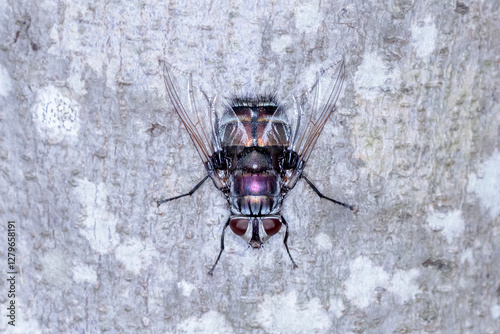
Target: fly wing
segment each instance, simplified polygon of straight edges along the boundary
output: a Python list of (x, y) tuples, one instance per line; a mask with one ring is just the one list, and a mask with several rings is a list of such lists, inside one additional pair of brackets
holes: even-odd
[(291, 149), (299, 155), (305, 164), (310, 156), (318, 138), (322, 131), (331, 113), (335, 110), (337, 101), (342, 90), (345, 79), (345, 66), (342, 60), (334, 70), (328, 70), (320, 72), (317, 77), (316, 84), (300, 96), (295, 98), (296, 107), (298, 112), (297, 120), (295, 126), (295, 133), (292, 140)]
[(192, 73), (186, 73), (176, 70), (166, 63), (163, 64), (164, 81), (168, 95), (176, 111), (189, 134), (202, 160), (205, 164), (210, 161), (213, 154), (218, 148), (219, 143), (215, 134), (217, 123), (217, 117), (215, 111), (215, 99), (212, 100), (198, 88), (193, 86), (192, 77)]
[(260, 130), (258, 134), (260, 143), (259, 146), (276, 146), (288, 148), (290, 144), (291, 128), (282, 105), (277, 104), (274, 109), (270, 109), (267, 115), (259, 116), (259, 125), (262, 124), (259, 129)]

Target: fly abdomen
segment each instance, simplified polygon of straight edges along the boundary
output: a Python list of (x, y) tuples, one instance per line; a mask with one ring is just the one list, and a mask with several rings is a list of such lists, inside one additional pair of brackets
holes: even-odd
[(235, 198), (236, 202), (235, 205), (238, 209), (238, 213), (247, 216), (260, 216), (267, 215), (272, 213), (276, 202), (274, 197), (270, 196), (243, 196)]
[(237, 197), (242, 196), (276, 196), (280, 193), (279, 186), (279, 177), (273, 173), (262, 172), (264, 173), (253, 174), (251, 173), (239, 173), (234, 176), (232, 186), (232, 195)]
[(273, 170), (259, 173), (252, 173), (244, 172), (240, 170), (232, 176), (232, 185), (230, 195), (233, 208), (236, 208), (239, 213), (245, 215), (257, 216), (270, 214), (274, 208), (277, 199), (280, 194), (279, 181), (279, 177)]

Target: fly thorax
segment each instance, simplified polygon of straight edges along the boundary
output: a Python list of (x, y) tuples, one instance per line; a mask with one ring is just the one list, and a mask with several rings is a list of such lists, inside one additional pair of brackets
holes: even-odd
[(252, 150), (242, 155), (237, 164), (237, 169), (239, 169), (251, 173), (261, 173), (271, 169), (273, 167), (271, 159), (269, 155), (263, 153), (256, 150)]

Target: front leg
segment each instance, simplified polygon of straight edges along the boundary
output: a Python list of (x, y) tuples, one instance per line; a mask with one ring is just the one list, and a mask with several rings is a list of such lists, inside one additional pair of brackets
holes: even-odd
[(288, 254), (293, 264), (293, 268), (295, 269), (299, 267), (298, 266), (293, 259), (291, 255), (287, 244), (288, 236), (289, 236), (288, 229), (288, 224), (282, 216), (281, 219), (281, 220), (283, 224), (284, 224), (286, 229), (285, 231), (284, 244), (286, 248)]
[(211, 269), (208, 273), (208, 275), (213, 276), (213, 272), (224, 250), (224, 237), (226, 228), (228, 227), (230, 222), (230, 218), (229, 217), (223, 228), (222, 234), (221, 237), (221, 248), (217, 258), (214, 264)]

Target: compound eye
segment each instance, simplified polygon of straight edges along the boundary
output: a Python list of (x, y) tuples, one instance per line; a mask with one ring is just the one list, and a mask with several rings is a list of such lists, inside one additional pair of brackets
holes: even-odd
[(247, 230), (249, 221), (248, 219), (240, 218), (234, 218), (236, 219), (231, 219), (230, 223), (230, 227), (231, 229), (236, 235), (241, 236), (245, 234)]
[(265, 231), (268, 236), (271, 236), (277, 233), (278, 233), (281, 228), (282, 224), (279, 218), (263, 218), (262, 221), (263, 227)]

